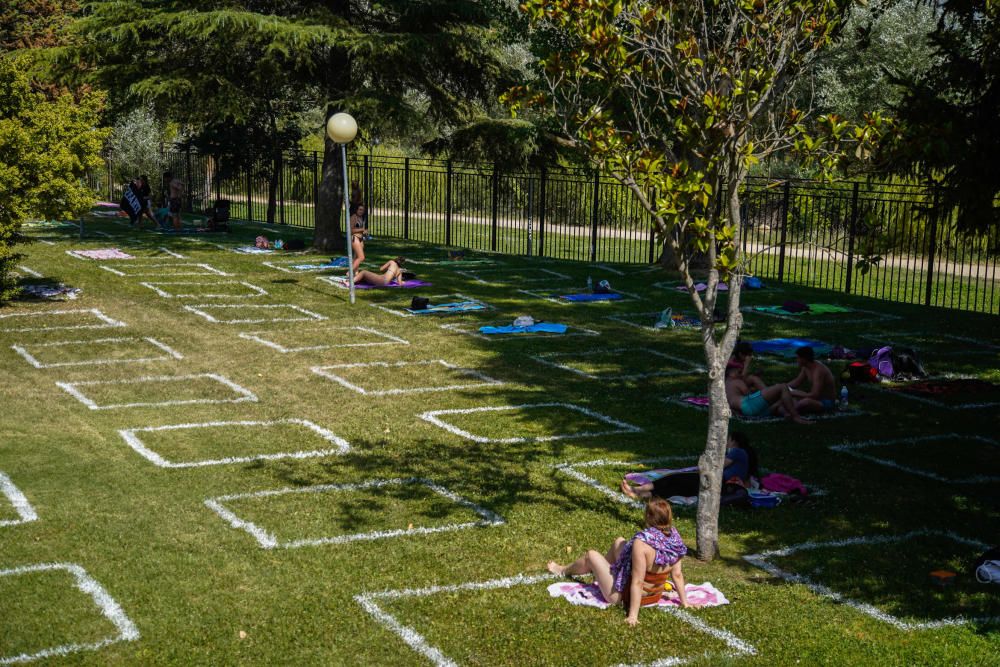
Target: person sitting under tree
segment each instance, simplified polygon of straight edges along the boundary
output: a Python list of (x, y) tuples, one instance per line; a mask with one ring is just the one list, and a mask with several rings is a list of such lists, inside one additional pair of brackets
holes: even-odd
[[(795, 379), (789, 382), (788, 386), (792, 395), (796, 399), (795, 404), (796, 410), (801, 413), (827, 413), (836, 411), (837, 407), (836, 381), (832, 373), (827, 366), (815, 359), (815, 353), (813, 348), (809, 346), (803, 346), (796, 349), (796, 359), (801, 370)], [(808, 384), (808, 392), (797, 388), (804, 383)]]

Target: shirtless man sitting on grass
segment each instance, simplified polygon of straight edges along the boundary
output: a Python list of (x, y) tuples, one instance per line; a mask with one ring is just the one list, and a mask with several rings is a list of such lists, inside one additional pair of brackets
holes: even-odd
[[(795, 407), (801, 413), (828, 413), (836, 411), (837, 407), (836, 383), (833, 375), (829, 368), (815, 359), (813, 347), (805, 346), (796, 350), (797, 361), (801, 370), (796, 378), (789, 382), (788, 386), (796, 400)], [(804, 383), (808, 383), (809, 390), (805, 391), (797, 388)]]
[(760, 417), (772, 414), (785, 417), (799, 424), (811, 425), (813, 423), (801, 417), (796, 406), (796, 402), (788, 386), (784, 384), (772, 385), (759, 390), (752, 390), (736, 368), (727, 368), (725, 385), (727, 400), (731, 408), (735, 413), (750, 417)]

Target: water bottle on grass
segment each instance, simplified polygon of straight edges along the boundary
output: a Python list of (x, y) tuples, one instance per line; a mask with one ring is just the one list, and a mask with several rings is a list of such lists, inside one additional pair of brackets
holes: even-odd
[(842, 386), (840, 393), (840, 407), (842, 410), (846, 410), (849, 404), (848, 399), (848, 389), (846, 386)]

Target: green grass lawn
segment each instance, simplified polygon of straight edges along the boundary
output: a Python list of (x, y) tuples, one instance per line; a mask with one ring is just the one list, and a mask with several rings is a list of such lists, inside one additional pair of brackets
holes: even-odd
[[(974, 583), (969, 561), (1000, 536), (998, 484), (963, 479), (997, 477), (996, 408), (950, 409), (873, 388), (851, 387), (850, 399), (863, 413), (801, 427), (779, 422), (742, 424), (767, 469), (795, 476), (825, 493), (771, 510), (722, 510), (722, 557), (709, 564), (685, 559), (687, 582), (715, 584), (732, 604), (677, 614), (644, 609), (639, 627), (628, 628), (622, 611), (576, 607), (548, 595), (545, 565), (633, 534), (642, 513), (613, 494), (627, 470), (692, 464), (703, 447), (707, 413), (661, 400), (706, 389), (698, 331), (642, 328), (657, 310), (693, 313), (686, 295), (652, 286), (671, 276), (632, 265), (612, 265), (622, 276), (576, 262), (500, 256), (496, 264), (452, 265), (435, 245), (376, 240), (368, 246), (369, 267), (400, 254), (424, 261), (411, 267), (434, 286), (422, 290), (359, 291), (352, 307), (345, 290), (318, 279), (320, 272), (282, 272), (296, 256), (238, 254), (228, 249), (252, 242), (262, 226), (237, 226), (232, 234), (180, 237), (138, 232), (95, 217), (81, 242), (71, 226), (28, 229), (49, 242), (27, 246), (20, 268), (84, 289), (80, 299), (61, 303), (21, 302), (0, 310), (0, 370), (3, 374), (0, 526), (0, 664), (57, 650), (52, 664), (333, 664), (610, 665), (614, 664), (777, 665), (995, 665), (1000, 651), (1000, 622), (999, 590)], [(839, 304), (899, 317), (869, 321), (855, 313), (789, 320), (747, 312), (747, 338), (801, 336), (849, 346), (897, 341), (917, 349), (928, 371), (1000, 380), (996, 317), (895, 304), (785, 284), (781, 291), (745, 292), (745, 305), (779, 304), (787, 299)], [(589, 274), (642, 298), (615, 303), (565, 304), (519, 292), (519, 288), (549, 293), (583, 287)], [(588, 335), (492, 338), (473, 335), (481, 324), (505, 324), (526, 313)], [(415, 295), (463, 294), (493, 308), (452, 316), (408, 315), (404, 308)], [(98, 261), (71, 258), (65, 250), (119, 247), (138, 259)], [(796, 370), (784, 360), (759, 357), (754, 364), (768, 381), (788, 380)], [(102, 588), (81, 590), (70, 570), (30, 570), (45, 563), (77, 564)], [(677, 529), (693, 548), (695, 510), (678, 508)], [(928, 576), (936, 568), (958, 572), (956, 584), (938, 589)], [(134, 623), (140, 637), (120, 642), (116, 613)], [(841, 452), (830, 447), (869, 441), (894, 442)], [(10, 486), (21, 493), (38, 520), (27, 520)], [(271, 227), (269, 237), (303, 235), (307, 231)], [(541, 268), (566, 276), (536, 283)], [(764, 553), (768, 571), (743, 558)], [(959, 616), (969, 623), (933, 625)]]

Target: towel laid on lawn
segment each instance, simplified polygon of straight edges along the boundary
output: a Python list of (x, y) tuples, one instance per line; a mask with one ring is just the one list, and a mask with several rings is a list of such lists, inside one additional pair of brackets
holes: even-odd
[[(695, 284), (695, 291), (700, 293), (705, 291), (707, 288), (707, 283), (700, 282)], [(720, 292), (725, 292), (729, 290), (727, 283), (719, 283), (716, 290)], [(676, 291), (687, 293), (688, 289), (686, 285), (681, 284), (674, 287)]]
[(304, 271), (311, 271), (338, 268), (345, 268), (349, 265), (346, 257), (340, 257), (329, 262), (320, 264), (321, 263), (310, 263), (294, 264), (287, 267), (293, 270)]
[(578, 294), (556, 295), (563, 300), (573, 302), (589, 302), (602, 301), (619, 300), (623, 298), (621, 294), (615, 293), (582, 293)]
[[(432, 286), (432, 283), (414, 279), (405, 281), (401, 284), (397, 283), (393, 283), (383, 286), (378, 286), (365, 283), (355, 283), (355, 288), (360, 290), (375, 289), (398, 288), (415, 288)], [(347, 277), (337, 277), (329, 280), (330, 283), (342, 288), (349, 288), (349, 281)]]
[(462, 302), (457, 302), (434, 305), (429, 306), (424, 309), (418, 309), (406, 308), (406, 311), (412, 314), (447, 314), (483, 310), (487, 308), (484, 303), (473, 301), (466, 301)]
[[(561, 597), (575, 605), (606, 609), (612, 605), (605, 600), (597, 585), (570, 581), (554, 583), (547, 587), (551, 597)], [(698, 584), (686, 584), (686, 592), (689, 605), (696, 608), (719, 606), (729, 604), (727, 597), (709, 582)], [(663, 595), (657, 603), (649, 606), (680, 606), (679, 598), (676, 592), (672, 591)]]
[(234, 249), (237, 252), (247, 254), (271, 254), (275, 252), (275, 250), (270, 248), (262, 248), (254, 246), (246, 245), (248, 246), (241, 246)]
[(802, 347), (808, 346), (813, 348), (817, 355), (821, 355), (826, 354), (832, 350), (832, 346), (821, 341), (801, 338), (774, 338), (760, 341), (754, 341), (752, 344), (753, 352), (758, 353), (771, 354), (788, 357), (794, 356), (797, 350)]
[(491, 335), (517, 334), (540, 333), (548, 333), (563, 334), (567, 329), (567, 325), (554, 323), (536, 323), (532, 325), (520, 327), (511, 325), (505, 326), (483, 326), (479, 328), (479, 332), (484, 334)]
[(58, 301), (77, 299), (82, 293), (82, 288), (77, 288), (69, 287), (63, 284), (50, 284), (36, 284), (22, 285), (20, 294), (18, 295), (19, 299), (36, 299)]
[(83, 259), (105, 260), (118, 259), (126, 260), (135, 258), (135, 257), (116, 248), (102, 248), (104, 249), (86, 250), (67, 250), (67, 254)]

